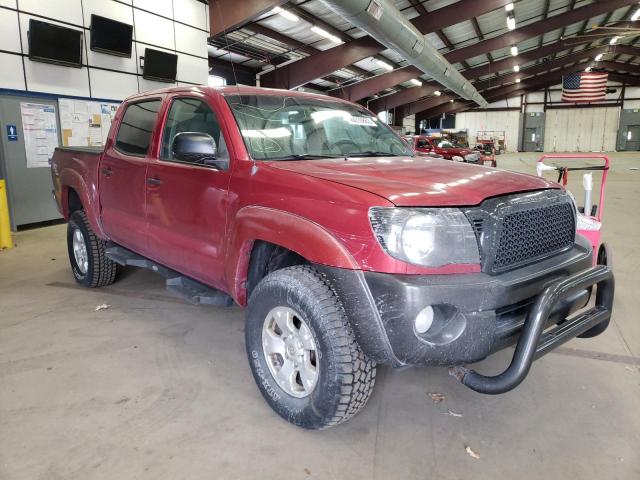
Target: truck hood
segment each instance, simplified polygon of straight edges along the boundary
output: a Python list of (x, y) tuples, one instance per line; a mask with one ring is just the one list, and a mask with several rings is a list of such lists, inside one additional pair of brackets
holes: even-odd
[(468, 206), (477, 205), (487, 198), (506, 194), (543, 189), (560, 188), (558, 184), (551, 182), (539, 177), (500, 170), (493, 168), (419, 156), (414, 157), (383, 157), (349, 158), (269, 162), (271, 167), (306, 175), (357, 188), (380, 196), (398, 206)]
[(464, 148), (447, 148), (443, 150), (451, 154), (456, 155), (464, 156), (473, 153), (472, 150)]

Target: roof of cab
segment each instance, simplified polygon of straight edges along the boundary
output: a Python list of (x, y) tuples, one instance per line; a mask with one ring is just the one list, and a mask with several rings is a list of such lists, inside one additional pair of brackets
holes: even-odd
[(345, 103), (352, 103), (342, 99), (321, 94), (281, 89), (277, 89), (237, 85), (231, 86), (216, 87), (202, 86), (178, 87), (172, 87), (148, 91), (132, 95), (126, 98), (125, 101), (129, 101), (161, 95), (173, 93), (183, 93), (196, 92), (207, 95), (275, 95), (280, 96), (285, 95), (291, 97), (306, 97), (340, 102)]

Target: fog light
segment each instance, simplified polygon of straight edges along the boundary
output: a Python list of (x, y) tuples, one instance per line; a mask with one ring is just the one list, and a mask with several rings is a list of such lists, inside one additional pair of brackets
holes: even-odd
[(434, 317), (434, 310), (432, 306), (428, 306), (420, 311), (415, 320), (415, 329), (417, 333), (422, 334), (426, 333), (429, 330), (433, 323)]
[(414, 321), (414, 332), (417, 338), (426, 343), (433, 345), (446, 345), (458, 339), (466, 329), (466, 318), (455, 306), (447, 304), (428, 305), (419, 312)]

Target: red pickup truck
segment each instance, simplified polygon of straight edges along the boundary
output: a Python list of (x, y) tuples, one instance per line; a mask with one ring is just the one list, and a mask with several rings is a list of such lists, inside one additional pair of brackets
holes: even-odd
[[(559, 185), (537, 177), (414, 155), (408, 145), (372, 113), (358, 105), (321, 95), (246, 87), (168, 89), (129, 97), (118, 109), (104, 151), (59, 147), (51, 160), (55, 199), (68, 224), (67, 242), (73, 276), (84, 287), (102, 287), (116, 281), (118, 264), (146, 267), (166, 276), (168, 288), (196, 303), (246, 306), (246, 345), (249, 363), (261, 393), (275, 411), (290, 422), (306, 428), (322, 428), (344, 422), (365, 406), (374, 385), (376, 366), (438, 365), (451, 367), (451, 374), (469, 388), (491, 395), (508, 391), (523, 381), (534, 359), (573, 337), (598, 335), (609, 325), (615, 288), (610, 267), (593, 264), (590, 243), (576, 234), (576, 210), (572, 199)], [(515, 352), (510, 365), (499, 375), (484, 375), (464, 366), (514, 344)], [(595, 303), (586, 306), (595, 289)]]
[(446, 159), (451, 160), (470, 163), (481, 163), (482, 157), (480, 153), (471, 149), (457, 145), (451, 140), (444, 138), (434, 138), (423, 135), (416, 135), (406, 138), (417, 152), (430, 153), (435, 153), (442, 156)]

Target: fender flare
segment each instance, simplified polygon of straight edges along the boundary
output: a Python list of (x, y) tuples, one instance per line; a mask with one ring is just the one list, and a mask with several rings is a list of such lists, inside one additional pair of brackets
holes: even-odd
[(247, 301), (246, 283), (251, 253), (255, 241), (260, 240), (269, 242), (291, 250), (312, 263), (358, 271), (360, 267), (346, 247), (330, 232), (320, 225), (308, 219), (289, 212), (262, 206), (247, 206), (238, 211), (230, 230), (229, 253), (225, 274), (232, 295), (240, 305), (245, 306)]
[(61, 205), (64, 218), (68, 221), (70, 214), (68, 204), (69, 189), (73, 189), (79, 197), (83, 207), (87, 215), (87, 218), (93, 231), (101, 238), (106, 238), (105, 233), (98, 219), (100, 210), (97, 190), (90, 193), (87, 185), (83, 177), (77, 172), (71, 169), (67, 168), (60, 172), (60, 181), (62, 186), (61, 195)]

